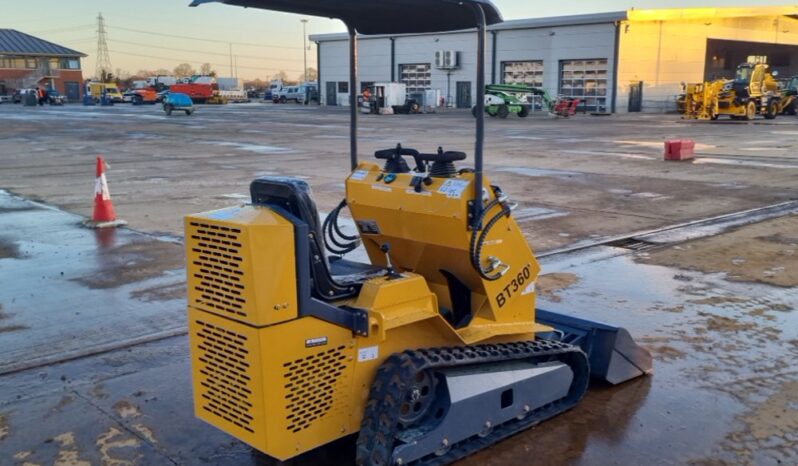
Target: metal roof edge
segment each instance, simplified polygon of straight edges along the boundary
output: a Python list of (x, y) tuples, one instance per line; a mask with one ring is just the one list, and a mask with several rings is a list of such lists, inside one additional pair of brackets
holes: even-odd
[[(612, 23), (628, 19), (626, 11), (549, 17), (509, 20), (495, 25), (489, 26), (487, 30), (535, 29), (549, 27), (574, 26), (591, 24)], [(427, 35), (433, 35), (454, 34), (475, 31), (472, 29), (467, 30), (413, 34), (377, 35), (364, 35), (359, 37), (367, 39)], [(314, 34), (309, 37), (310, 41), (319, 42), (343, 41), (349, 38), (347, 33), (328, 33), (324, 34)]]
[(7, 31), (22, 36), (27, 40), (33, 40), (45, 43), (48, 45), (61, 50), (61, 53), (24, 52), (14, 51), (6, 51), (0, 50), (0, 55), (27, 56), (42, 56), (68, 58), (85, 58), (89, 55), (55, 43), (12, 28), (0, 28), (0, 31)]
[(629, 9), (628, 14), (630, 21), (654, 21), (687, 20), (711, 18), (729, 18), (775, 16), (793, 16), (798, 15), (798, 5), (780, 6), (740, 7), (710, 7), (678, 8), (648, 9)]
[[(550, 27), (561, 27), (620, 22), (621, 21), (649, 21), (688, 20), (712, 17), (717, 18), (753, 17), (762, 16), (798, 16), (798, 5), (791, 6), (733, 7), (641, 9), (600, 13), (533, 18), (510, 20), (488, 27), (488, 30), (497, 31), (519, 29), (536, 29)], [(324, 42), (348, 40), (348, 34), (344, 33), (312, 34), (309, 39), (315, 42)], [(472, 30), (435, 33), (361, 36), (365, 39), (425, 35), (453, 34), (474, 31)]]

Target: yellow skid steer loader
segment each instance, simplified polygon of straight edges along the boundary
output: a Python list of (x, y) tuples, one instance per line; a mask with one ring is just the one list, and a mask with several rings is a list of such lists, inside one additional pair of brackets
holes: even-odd
[[(424, 152), (398, 145), (376, 152), (372, 161), (358, 160), (356, 95), (351, 92), (351, 173), (346, 181), (346, 198), (321, 222), (308, 183), (289, 177), (263, 177), (251, 183), (251, 203), (190, 216), (185, 219), (188, 272), (190, 334), (196, 415), (268, 455), (283, 461), (355, 433), (358, 465), (448, 464), (575, 406), (586, 392), (590, 377), (616, 384), (651, 372), (651, 356), (634, 342), (626, 329), (536, 309), (535, 282), (541, 268), (513, 216), (510, 198), (483, 174), (485, 26), (503, 21), (494, 4), (485, 0), (220, 0), (226, 4), (341, 19), (348, 26), (350, 39), (350, 89), (357, 89), (357, 34), (400, 34), (477, 29), (477, 124), (473, 168), (458, 166), (468, 157), (464, 152), (441, 149)], [(359, 234), (347, 235), (337, 222), (340, 211), (349, 207)], [(370, 263), (356, 263), (343, 257), (362, 244)], [(219, 0), (194, 0), (194, 6)]]

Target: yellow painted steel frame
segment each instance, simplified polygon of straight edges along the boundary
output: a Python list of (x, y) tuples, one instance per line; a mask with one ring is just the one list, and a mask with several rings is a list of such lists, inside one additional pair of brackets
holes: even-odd
[(721, 92), (728, 81), (719, 80), (718, 81), (694, 84), (688, 84), (686, 87), (684, 112), (684, 118), (688, 119), (709, 120), (720, 113), (719, 101)]
[[(377, 226), (373, 233), (361, 228), (361, 236), (371, 261), (376, 264), (385, 264), (385, 256), (380, 250), (381, 244), (390, 243), (393, 263), (400, 270), (412, 271), (424, 276), (443, 307), (451, 309), (452, 305), (443, 269), (454, 275), (472, 291), (472, 311), (475, 316), (470, 325), (457, 331), (464, 343), (472, 344), (500, 335), (531, 333), (542, 330), (535, 323), (535, 283), (540, 267), (523, 234), (513, 218), (505, 217), (497, 224), (484, 246), (482, 258), (497, 257), (509, 266), (509, 272), (497, 281), (484, 280), (471, 266), (469, 249), (471, 237), (468, 202), (473, 198), (473, 173), (465, 173), (454, 178), (435, 178), (418, 193), (410, 185), (415, 174), (397, 174), (394, 182), (382, 174), (380, 167), (371, 163), (361, 163), (346, 184), (348, 205), (357, 224)], [(501, 210), (497, 207), (489, 213), (489, 217)], [(495, 193), (489, 192), (486, 198), (493, 199)], [(484, 186), (491, 186), (486, 178)]]
[[(378, 251), (380, 244), (391, 243), (391, 258), (404, 277), (397, 279), (380, 278), (367, 281), (356, 298), (334, 304), (369, 310), (369, 336), (356, 338), (350, 330), (312, 317), (298, 317), (293, 225), (268, 207), (244, 206), (191, 216), (186, 219), (189, 301), (189, 321), (195, 413), (200, 418), (273, 457), (285, 460), (358, 431), (373, 380), (379, 366), (392, 354), (409, 349), (460, 345), (484, 342), (506, 342), (533, 338), (536, 333), (550, 328), (534, 324), (534, 283), (540, 268), (517, 225), (510, 217), (500, 220), (484, 247), (484, 257), (497, 256), (510, 266), (510, 272), (495, 283), (481, 279), (469, 262), (468, 200), (473, 196), (473, 174), (466, 173), (453, 179), (436, 179), (419, 194), (409, 186), (412, 175), (400, 174), (392, 184), (379, 179), (381, 171), (375, 164), (361, 164), (347, 182), (347, 198), (356, 221), (370, 226), (370, 233), (361, 235), (373, 263), (384, 263), (384, 255)], [(466, 328), (454, 329), (442, 316), (439, 308), (452, 306), (442, 269), (454, 274), (472, 290), (474, 318)]]

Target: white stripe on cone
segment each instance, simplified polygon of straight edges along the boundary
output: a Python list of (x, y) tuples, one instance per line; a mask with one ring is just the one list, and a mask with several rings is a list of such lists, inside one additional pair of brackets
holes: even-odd
[(100, 177), (96, 179), (95, 188), (95, 197), (100, 194), (103, 201), (107, 201), (111, 199), (106, 177), (104, 172)]

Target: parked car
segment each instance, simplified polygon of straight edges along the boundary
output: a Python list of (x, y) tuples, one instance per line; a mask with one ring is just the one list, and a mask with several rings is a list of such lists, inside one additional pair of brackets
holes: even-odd
[(167, 116), (171, 115), (173, 111), (184, 111), (188, 115), (192, 115), (195, 110), (192, 99), (187, 94), (179, 93), (168, 93), (163, 100), (163, 108)]
[(135, 95), (136, 96), (137, 95), (134, 89), (127, 89), (122, 95), (122, 99), (123, 103), (132, 103)]
[(167, 89), (168, 90), (163, 90), (157, 93), (156, 96), (156, 103), (165, 101), (166, 96), (170, 95), (170, 91)]
[(273, 93), (272, 97), (273, 103), (286, 103), (291, 101), (298, 103), (303, 103), (305, 99), (306, 94), (304, 88), (300, 86), (290, 86), (284, 88), (276, 93)]
[(10, 102), (12, 102), (12, 96), (4, 95), (0, 95), (0, 104)]
[(46, 92), (47, 98), (47, 102), (51, 105), (56, 105), (60, 106), (65, 104), (66, 100), (65, 96), (61, 95), (57, 90), (53, 89), (48, 89)]

